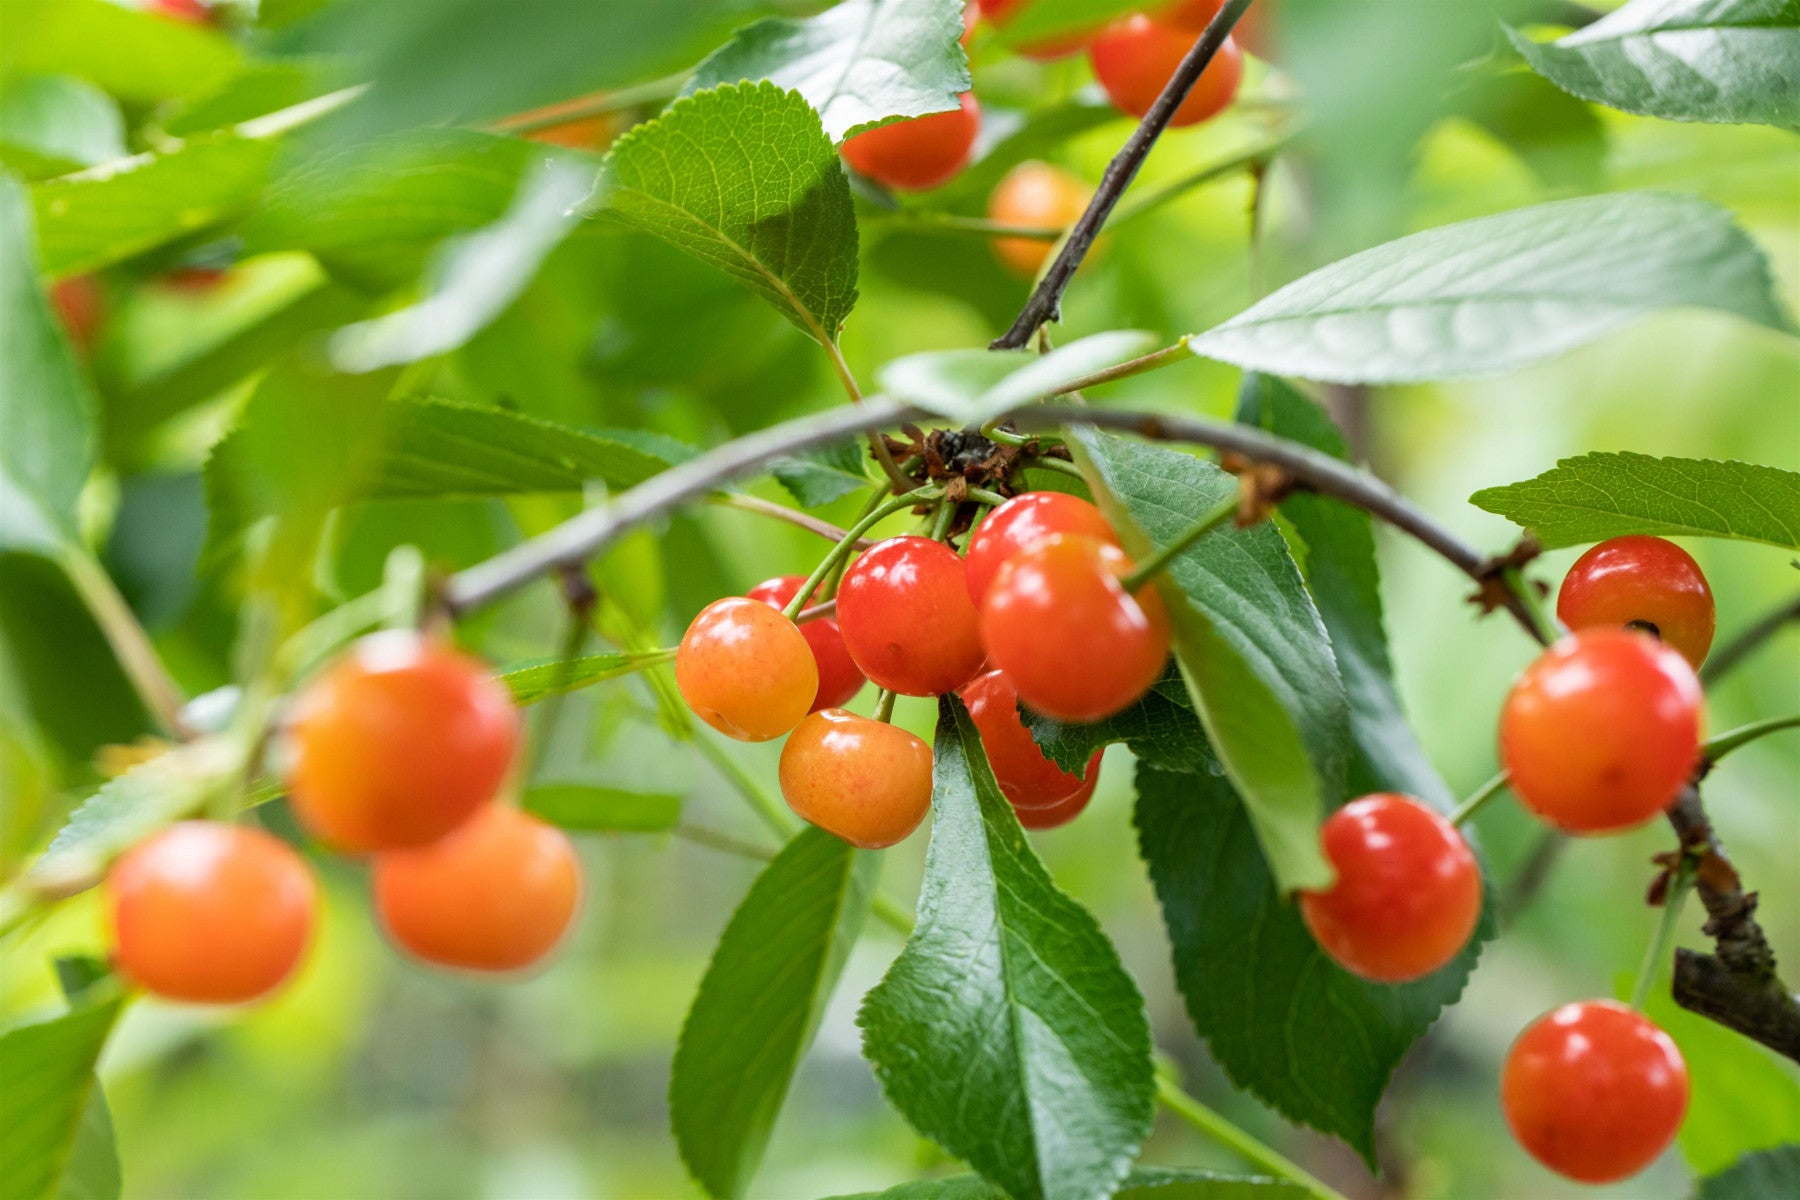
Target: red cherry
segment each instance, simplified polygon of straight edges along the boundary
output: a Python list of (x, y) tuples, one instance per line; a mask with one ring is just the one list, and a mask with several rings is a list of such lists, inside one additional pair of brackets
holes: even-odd
[(1063, 800), (1045, 808), (1031, 809), (1014, 808), (1015, 815), (1023, 828), (1031, 830), (1045, 830), (1062, 826), (1072, 821), (1085, 810), (1092, 798), (1097, 782), (1098, 763), (1089, 768), (1089, 781), (1076, 792)]
[(1557, 828), (1574, 833), (1610, 832), (1635, 826), (1668, 808), (1698, 763), (1703, 695), (1695, 673), (1681, 655), (1649, 636), (1619, 627), (1581, 630), (1550, 647), (1519, 676), (1505, 702), (1499, 728), (1500, 755), (1516, 794), (1526, 807)]
[(170, 18), (192, 24), (210, 24), (214, 19), (214, 14), (210, 5), (199, 0), (149, 0), (149, 10)]
[(913, 833), (929, 810), (932, 790), (932, 753), (926, 743), (903, 729), (838, 709), (828, 709), (808, 716), (785, 742), (779, 765), (780, 789), (791, 808), (805, 820), (863, 849), (880, 849), (897, 843)]
[(1574, 563), (1562, 582), (1557, 605), (1558, 617), (1571, 629), (1605, 626), (1631, 626), (1645, 629), (1676, 649), (1697, 669), (1704, 660), (1714, 637), (1716, 614), (1714, 600), (1705, 577), (1695, 560), (1676, 544), (1655, 536), (1637, 535), (1610, 539), (1593, 546)]
[(1451, 961), (1467, 942), (1477, 923), (1481, 905), (1481, 884), (1478, 864), (1463, 838), (1447, 820), (1418, 801), (1398, 794), (1374, 794), (1345, 805), (1330, 816), (1321, 829), (1322, 848), (1338, 875), (1333, 885), (1325, 891), (1301, 891), (1299, 900), (1302, 917), (1320, 946), (1345, 969), (1376, 982), (1401, 983), (1425, 976)]
[[(1195, 34), (1165, 25), (1139, 13), (1111, 26), (1088, 45), (1089, 56), (1095, 74), (1114, 105), (1128, 115), (1144, 117), (1194, 43)], [(1242, 55), (1235, 41), (1228, 37), (1172, 117), (1171, 126), (1186, 126), (1206, 120), (1224, 110), (1235, 96), (1242, 76)]]
[(953, 692), (980, 671), (984, 655), (976, 611), (968, 596), (961, 557), (946, 545), (916, 535), (886, 539), (862, 554), (847, 571), (839, 589), (837, 616), (844, 642), (859, 669), (879, 686), (901, 694), (922, 696)]
[(980, 127), (980, 108), (971, 93), (963, 93), (958, 109), (902, 120), (857, 134), (845, 141), (841, 149), (842, 156), (858, 173), (895, 190), (926, 190), (940, 186), (955, 176), (966, 164)]
[(1083, 790), (1091, 794), (1097, 780), (1102, 751), (1096, 751), (1089, 760), (1084, 777), (1064, 772), (1041, 751), (1019, 717), (1016, 687), (1003, 671), (995, 670), (977, 677), (960, 692), (981, 737), (983, 747), (1002, 793), (1016, 810), (1037, 810), (1057, 806)]
[(1508, 1053), (1501, 1080), (1501, 1104), (1516, 1140), (1541, 1163), (1564, 1176), (1589, 1184), (1613, 1182), (1638, 1173), (1658, 1157), (1675, 1137), (1690, 1099), (1688, 1071), (1674, 1040), (1644, 1016), (1614, 1001), (1591, 1001), (1564, 1005), (1541, 1018), (1521, 1034)]
[[(865, 678), (850, 656), (836, 621), (825, 616), (800, 623), (799, 629), (812, 651), (818, 674), (818, 684), (810, 711), (842, 706), (855, 696), (865, 684)], [(781, 610), (791, 601), (805, 580), (803, 575), (786, 575), (767, 580), (750, 589), (747, 596)]]
[(123, 974), (150, 992), (177, 1001), (221, 1004), (242, 1003), (263, 996), (284, 982), (298, 966), (311, 939), (317, 905), (317, 888), (306, 864), (291, 846), (255, 828), (202, 821), (187, 821), (165, 828), (126, 852), (112, 867), (106, 885), (118, 966)]
[(226, 281), (230, 274), (226, 268), (207, 266), (186, 266), (172, 269), (164, 273), (158, 281), (165, 289), (189, 295), (203, 295), (216, 289)]
[(105, 295), (94, 275), (73, 275), (60, 280), (50, 286), (49, 296), (52, 307), (62, 322), (72, 345), (83, 355), (92, 351), (106, 308)]
[(745, 597), (726, 597), (708, 606), (692, 620), (678, 647), (675, 668), (677, 686), (687, 704), (706, 724), (735, 739), (754, 742), (771, 740), (790, 731), (805, 716), (819, 690), (819, 672), (809, 642), (791, 620), (765, 603)]
[[(1059, 231), (1075, 223), (1084, 213), (1092, 195), (1092, 188), (1063, 170), (1038, 161), (1027, 161), (1011, 169), (995, 187), (988, 205), (988, 217), (998, 224)], [(1018, 237), (997, 237), (992, 242), (994, 254), (1008, 270), (1027, 279), (1036, 275), (1055, 245), (1051, 241)]]
[(978, 607), (1004, 561), (1056, 533), (1084, 534), (1117, 546), (1117, 537), (1098, 508), (1086, 500), (1063, 492), (1039, 491), (1015, 496), (992, 510), (971, 533), (965, 555), (965, 570), (970, 597)]
[[(1059, 37), (1018, 47), (1019, 54), (1039, 61), (1049, 61), (1079, 52), (1099, 27), (1095, 27)], [(1032, 0), (977, 0), (985, 18), (998, 29), (1010, 22)]]
[(1166, 611), (1152, 586), (1133, 595), (1118, 581), (1132, 566), (1120, 548), (1087, 535), (1055, 534), (1007, 560), (990, 586), (981, 611), (981, 634), (992, 666), (1008, 673), (1024, 702), (1036, 711), (1067, 721), (1092, 722), (1114, 714), (1138, 700), (1161, 675), (1170, 650)]

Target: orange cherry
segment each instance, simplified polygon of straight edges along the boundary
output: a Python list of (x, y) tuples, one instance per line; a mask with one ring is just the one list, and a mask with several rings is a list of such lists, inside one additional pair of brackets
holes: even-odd
[[(1139, 119), (1146, 115), (1194, 44), (1196, 35), (1188, 30), (1171, 27), (1139, 14), (1109, 27), (1089, 44), (1089, 58), (1096, 75), (1115, 107)], [(1172, 117), (1169, 125), (1177, 127), (1199, 123), (1223, 111), (1235, 97), (1242, 77), (1242, 55), (1235, 41), (1228, 36)]]
[(893, 189), (915, 191), (938, 187), (952, 179), (967, 162), (980, 127), (980, 109), (971, 92), (961, 94), (958, 109), (894, 122), (859, 133), (846, 140), (841, 149), (842, 156), (858, 173)]
[(726, 597), (708, 606), (691, 622), (678, 647), (675, 668), (677, 686), (689, 706), (705, 723), (735, 739), (754, 742), (771, 740), (792, 730), (809, 711), (820, 684), (812, 647), (793, 622), (769, 604), (745, 597)]
[(1590, 548), (1572, 566), (1562, 582), (1557, 601), (1558, 616), (1571, 630), (1600, 626), (1631, 626), (1655, 635), (1681, 653), (1697, 669), (1704, 660), (1714, 637), (1716, 613), (1713, 595), (1701, 568), (1684, 549), (1660, 537), (1637, 535), (1609, 539)]
[(865, 850), (885, 848), (904, 840), (919, 826), (930, 808), (932, 789), (932, 753), (926, 743), (903, 729), (835, 708), (809, 715), (787, 739), (779, 764), (780, 789), (791, 808), (803, 819)]
[[(988, 218), (1004, 225), (1060, 231), (1075, 223), (1085, 211), (1092, 195), (1092, 189), (1066, 172), (1042, 162), (1030, 161), (1017, 165), (1002, 178), (989, 199)], [(1014, 273), (1027, 278), (1033, 278), (1047, 260), (1054, 245), (1052, 241), (1018, 237), (998, 237), (991, 244), (1001, 263)]]

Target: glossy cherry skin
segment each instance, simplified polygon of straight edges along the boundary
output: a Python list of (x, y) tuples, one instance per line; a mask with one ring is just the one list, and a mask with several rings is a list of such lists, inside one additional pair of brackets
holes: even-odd
[(1680, 654), (1644, 633), (1609, 627), (1580, 630), (1550, 647), (1520, 675), (1504, 703), (1499, 728), (1500, 758), (1522, 804), (1555, 827), (1571, 833), (1600, 833), (1630, 828), (1666, 810), (1698, 762), (1703, 696), (1694, 671)]
[[(990, 197), (987, 216), (995, 222), (1025, 228), (1062, 230), (1080, 218), (1091, 199), (1092, 189), (1065, 171), (1041, 162), (1029, 161), (1016, 166), (1004, 176)], [(1016, 274), (1028, 278), (1035, 276), (1054, 248), (1053, 241), (1001, 236), (992, 242), (994, 252), (1003, 265)]]
[(939, 187), (955, 176), (967, 162), (980, 127), (980, 109), (972, 93), (962, 93), (958, 109), (895, 122), (859, 133), (845, 141), (841, 149), (842, 156), (858, 173), (895, 190), (918, 191)]
[[(819, 681), (810, 711), (843, 706), (861, 690), (866, 680), (849, 654), (836, 621), (827, 616), (801, 622), (798, 627), (813, 653)], [(749, 598), (761, 601), (779, 610), (784, 609), (805, 581), (805, 576), (787, 575), (770, 579), (753, 587), (747, 594)]]
[(1039, 831), (1056, 828), (1071, 822), (1086, 809), (1093, 796), (1097, 782), (1098, 763), (1089, 767), (1089, 781), (1069, 797), (1048, 807), (1035, 809), (1015, 808), (1014, 813), (1022, 828)]
[(318, 902), (316, 885), (307, 865), (289, 845), (259, 829), (206, 821), (188, 821), (169, 826), (127, 851), (111, 868), (106, 889), (117, 967), (131, 981), (160, 997), (189, 1003), (236, 1004), (263, 997), (287, 980), (298, 966), (312, 938)]
[(572, 922), (582, 891), (581, 865), (564, 832), (509, 805), (495, 804), (439, 841), (426, 846), (376, 856), (372, 882), (376, 912), (390, 939), (412, 955), (428, 963), (477, 971), (513, 971), (538, 962), (555, 948)]
[(1611, 1000), (1567, 1004), (1539, 1019), (1517, 1038), (1507, 1056), (1501, 1079), (1501, 1101), (1507, 1121), (1517, 1141), (1542, 1164), (1565, 1176), (1589, 1184), (1617, 1181), (1640, 1172), (1662, 1153), (1678, 1132), (1690, 1098), (1687, 1066), (1672, 1038), (1642, 1015)]
[(1683, 655), (1696, 670), (1704, 660), (1715, 633), (1716, 612), (1713, 596), (1703, 572), (1690, 554), (1673, 543), (1655, 536), (1638, 535), (1613, 538), (1593, 546), (1576, 561), (1563, 580), (1557, 602), (1557, 615), (1571, 630), (1603, 626), (1633, 626), (1654, 634)]
[(1363, 797), (1333, 812), (1321, 829), (1322, 850), (1338, 874), (1333, 886), (1323, 891), (1302, 891), (1298, 899), (1303, 919), (1319, 944), (1334, 961), (1356, 975), (1381, 983), (1401, 983), (1432, 973), (1456, 957), (1475, 929), (1482, 904), (1479, 867), (1465, 840), (1447, 820), (1418, 801), (1402, 795), (1382, 793)]
[(828, 709), (808, 716), (785, 742), (779, 764), (780, 789), (791, 808), (805, 820), (860, 848), (879, 849), (901, 842), (917, 828), (929, 810), (932, 790), (932, 753), (923, 741), (903, 729), (838, 709)]
[(763, 601), (746, 597), (726, 597), (708, 606), (691, 622), (678, 647), (675, 668), (677, 686), (688, 705), (708, 725), (737, 740), (756, 742), (771, 740), (792, 730), (810, 709), (819, 688), (819, 673), (810, 644), (799, 628), (779, 611)]
[(1066, 493), (1043, 491), (1026, 493), (1012, 497), (985, 516), (970, 535), (964, 557), (967, 584), (971, 599), (979, 607), (1000, 568), (1008, 559), (1056, 533), (1083, 534), (1117, 546), (1118, 539), (1098, 508), (1088, 501)]
[(978, 731), (989, 762), (1003, 795), (1016, 810), (1053, 808), (1083, 790), (1091, 794), (1097, 780), (1102, 751), (1094, 752), (1082, 777), (1064, 771), (1042, 753), (1018, 714), (1016, 687), (1003, 671), (985, 672), (962, 689), (961, 696)]
[[(1114, 105), (1129, 115), (1140, 118), (1147, 113), (1194, 42), (1194, 33), (1165, 25), (1139, 13), (1113, 25), (1089, 42), (1088, 53), (1096, 76)], [(1228, 37), (1171, 119), (1171, 126), (1187, 126), (1206, 120), (1224, 110), (1236, 95), (1242, 76), (1242, 55), (1235, 41)]]
[(495, 797), (507, 775), (520, 743), (520, 719), (509, 695), (480, 662), (439, 641), (408, 630), (391, 630), (365, 637), (303, 690), (295, 702), (289, 735), (292, 752), (289, 795), (297, 818), (316, 837), (338, 851), (359, 853), (425, 844), (445, 835)]
[(1169, 653), (1169, 627), (1163, 604), (1152, 586), (1130, 594), (1118, 580), (1132, 565), (1118, 547), (1085, 535), (1055, 534), (1007, 560), (987, 592), (981, 612), (981, 631), (991, 666), (1007, 672), (1027, 706), (1060, 720), (1090, 722), (1105, 718), (1137, 701), (1162, 673)]
[(984, 658), (976, 610), (969, 598), (961, 558), (948, 546), (917, 535), (885, 539), (862, 554), (848, 569), (839, 588), (837, 618), (848, 651), (859, 668), (879, 686), (901, 694), (923, 696), (954, 692), (980, 671)]

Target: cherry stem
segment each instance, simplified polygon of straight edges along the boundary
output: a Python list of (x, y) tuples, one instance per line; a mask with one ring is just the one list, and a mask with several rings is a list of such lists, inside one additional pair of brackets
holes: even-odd
[(927, 535), (932, 541), (941, 542), (945, 541), (956, 516), (958, 504), (946, 497), (939, 500), (931, 517)]
[(1169, 544), (1157, 550), (1120, 579), (1125, 590), (1137, 592), (1191, 546), (1203, 537), (1231, 520), (1238, 510), (1239, 499), (1234, 488), (1233, 494), (1217, 505)]
[(937, 498), (943, 493), (935, 486), (927, 486), (893, 498), (876, 506), (856, 523), (822, 560), (782, 611), (789, 620), (796, 619), (812, 595), (830, 573), (854, 551), (863, 534), (891, 514)]
[(1085, 481), (1085, 477), (1073, 463), (1063, 459), (1047, 457), (1031, 459), (1027, 465), (1033, 468), (1044, 468)]
[(1473, 818), (1485, 804), (1505, 790), (1509, 782), (1509, 774), (1503, 770), (1484, 783), (1472, 794), (1452, 811), (1447, 818), (1450, 824), (1459, 827)]
[(1702, 752), (1708, 763), (1716, 763), (1732, 751), (1771, 733), (1793, 728), (1800, 728), (1800, 714), (1757, 721), (1717, 735), (1702, 744)]
[[(711, 500), (715, 504), (776, 519), (817, 534), (834, 542), (842, 539), (846, 531), (828, 522), (780, 504), (742, 493), (720, 493)], [(885, 488), (877, 496), (888, 494)]]
[[(871, 451), (895, 491), (904, 491), (912, 488), (915, 482), (900, 469), (887, 446), (883, 435), (876, 428), (870, 428), (865, 435)], [(839, 347), (833, 337), (821, 336), (821, 343), (826, 351), (842, 387), (853, 406), (862, 405), (864, 398), (862, 392)]]
[(126, 678), (152, 718), (168, 734), (184, 740), (194, 735), (183, 717), (185, 696), (163, 665), (151, 639), (101, 563), (85, 547), (73, 546), (57, 556), (67, 578), (100, 630)]
[(1163, 1107), (1189, 1125), (1237, 1154), (1252, 1165), (1297, 1184), (1319, 1200), (1347, 1200), (1343, 1195), (1188, 1093), (1172, 1080), (1158, 1072), (1156, 1099)]
[(1551, 616), (1543, 606), (1542, 598), (1533, 584), (1525, 578), (1521, 569), (1517, 567), (1508, 567), (1502, 573), (1502, 578), (1510, 593), (1517, 599), (1520, 610), (1529, 623), (1527, 628), (1541, 644), (1548, 645), (1560, 639), (1567, 631), (1558, 620)]
[(1683, 854), (1664, 892), (1662, 911), (1653, 940), (1648, 947), (1634, 983), (1629, 1006), (1641, 1012), (1656, 979), (1660, 976), (1664, 962), (1669, 961), (1681, 911), (1694, 880), (1695, 866), (1691, 856)]
[(894, 708), (897, 696), (895, 692), (885, 689), (880, 689), (873, 715), (873, 719), (882, 723), (891, 723)]

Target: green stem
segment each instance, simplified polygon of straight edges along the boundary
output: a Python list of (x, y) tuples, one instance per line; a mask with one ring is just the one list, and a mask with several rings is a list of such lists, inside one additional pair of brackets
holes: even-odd
[(956, 516), (958, 505), (946, 498), (939, 500), (936, 508), (933, 513), (927, 535), (932, 541), (944, 541)]
[(1064, 229), (1060, 226), (1051, 227), (1009, 224), (985, 219), (916, 208), (899, 207), (882, 211), (885, 216), (923, 229), (972, 234), (987, 237), (1006, 237), (1054, 242), (1062, 236)]
[(854, 525), (817, 566), (783, 611), (791, 621), (803, 609), (814, 592), (840, 561), (846, 560), (864, 533), (892, 514), (926, 501), (937, 499), (942, 490), (934, 486), (919, 488), (877, 506)]
[(500, 119), (491, 126), (497, 131), (521, 134), (554, 127), (590, 117), (603, 115), (651, 102), (671, 99), (678, 95), (689, 77), (690, 72), (682, 72), (630, 87), (595, 94)]
[(1198, 1100), (1184, 1091), (1166, 1075), (1157, 1076), (1157, 1101), (1170, 1112), (1192, 1127), (1234, 1152), (1254, 1166), (1297, 1184), (1319, 1200), (1347, 1200), (1343, 1195)]
[(1641, 1011), (1653, 985), (1670, 954), (1681, 911), (1694, 879), (1694, 863), (1684, 854), (1665, 891), (1663, 909), (1655, 934), (1637, 974), (1630, 1000), (1630, 1007)]
[(1543, 644), (1548, 645), (1560, 639), (1567, 631), (1545, 608), (1538, 590), (1524, 576), (1519, 567), (1509, 567), (1503, 573), (1503, 579), (1507, 587), (1517, 599), (1532, 623), (1534, 633)]
[(1074, 463), (1063, 459), (1048, 457), (1039, 457), (1031, 460), (1027, 465), (1031, 467), (1047, 469), (1079, 479), (1086, 479)]
[(1237, 510), (1239, 501), (1234, 489), (1233, 494), (1197, 521), (1172, 542), (1156, 551), (1121, 578), (1121, 584), (1129, 591), (1135, 592), (1145, 585), (1199, 539), (1233, 518)]
[(764, 862), (771, 861), (775, 856), (776, 851), (756, 845), (733, 836), (704, 826), (683, 822), (672, 827), (671, 832), (679, 838), (728, 854)]
[(765, 824), (784, 842), (794, 834), (796, 825), (787, 806), (768, 792), (755, 777), (704, 730), (695, 729), (692, 741), (696, 747), (727, 779), (751, 805)]
[[(871, 429), (866, 436), (872, 453), (890, 482), (894, 491), (902, 491), (914, 487), (914, 482), (898, 466), (879, 431)], [(843, 389), (853, 406), (863, 403), (862, 392), (839, 347), (834, 340), (827, 337), (821, 340)]]
[[(721, 492), (711, 498), (711, 503), (780, 520), (835, 542), (844, 536), (845, 530), (823, 520), (773, 502), (741, 493)], [(888, 495), (885, 487), (879, 495)]]
[(1289, 134), (1260, 145), (1231, 158), (1203, 168), (1155, 189), (1142, 192), (1117, 207), (1107, 222), (1107, 228), (1115, 228), (1166, 204), (1189, 191), (1242, 170), (1267, 164), (1289, 144), (1293, 135)]
[(914, 928), (914, 920), (902, 906), (883, 893), (877, 892), (871, 897), (870, 906), (871, 914), (904, 937), (910, 937)]
[(1188, 337), (1184, 336), (1175, 344), (1117, 365), (1082, 376), (1066, 385), (1065, 393), (1071, 393), (1102, 384), (1150, 372), (1175, 363), (1191, 361), (1195, 355), (1188, 349)]
[(1472, 819), (1487, 802), (1504, 791), (1509, 782), (1508, 773), (1503, 770), (1484, 783), (1472, 794), (1454, 809), (1447, 819), (1454, 826), (1460, 826)]
[(878, 698), (873, 715), (874, 720), (884, 723), (891, 723), (892, 715), (896, 700), (896, 693), (886, 689), (881, 689), (878, 694)]
[(85, 547), (71, 545), (57, 558), (65, 574), (111, 648), (124, 675), (155, 722), (166, 734), (184, 739), (191, 735), (181, 714), (186, 700), (178, 685), (167, 672), (148, 635), (103, 566)]
[(974, 501), (992, 508), (1005, 503), (1007, 498), (992, 490), (980, 488), (970, 488), (965, 492), (967, 499)]
[(1800, 714), (1771, 718), (1751, 723), (1715, 736), (1702, 744), (1703, 755), (1708, 762), (1715, 763), (1734, 750), (1766, 735), (1786, 729), (1800, 727)]

